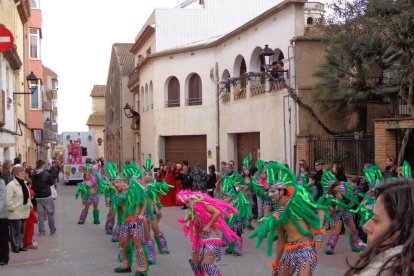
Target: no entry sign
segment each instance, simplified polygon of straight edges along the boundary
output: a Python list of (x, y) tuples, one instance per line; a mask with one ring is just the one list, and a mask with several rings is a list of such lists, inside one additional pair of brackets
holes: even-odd
[(14, 40), (13, 36), (10, 30), (3, 26), (0, 26), (0, 52), (6, 52), (12, 47)]

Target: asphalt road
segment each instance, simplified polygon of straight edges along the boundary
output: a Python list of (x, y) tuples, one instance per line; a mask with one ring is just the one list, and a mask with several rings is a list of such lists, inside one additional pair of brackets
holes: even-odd
[[(118, 265), (116, 258), (117, 254), (116, 244), (111, 242), (109, 236), (105, 234), (104, 225), (107, 209), (101, 199), (101, 225), (92, 225), (92, 212), (90, 211), (87, 221), (84, 225), (78, 225), (77, 221), (81, 208), (81, 202), (73, 197), (77, 186), (65, 186), (61, 184), (58, 188), (58, 198), (56, 202), (56, 212), (57, 236), (39, 237), (36, 230), (35, 238), (40, 248), (17, 254), (11, 253), (9, 266), (0, 268), (0, 275), (24, 276), (73, 275), (90, 276), (117, 275), (111, 271)], [(177, 219), (184, 212), (178, 207), (163, 208), (163, 218), (160, 226), (166, 237), (169, 244), (171, 255), (157, 255), (157, 264), (150, 267), (149, 275), (188, 276), (192, 275), (188, 262), (191, 246), (188, 238), (183, 238)], [(246, 241), (243, 256), (237, 257), (224, 255), (218, 266), (224, 276), (233, 275), (241, 276), (248, 275), (271, 275), (269, 264), (272, 260), (265, 254), (263, 249), (257, 250), (253, 248), (253, 241)], [(356, 259), (356, 254), (349, 252), (346, 236), (341, 236), (335, 255), (327, 256), (322, 253), (318, 255), (319, 262), (316, 275), (325, 276), (342, 275), (346, 267), (346, 258), (350, 257), (351, 261)], [(250, 231), (243, 235), (248, 236)], [(134, 275), (131, 273), (123, 275)]]

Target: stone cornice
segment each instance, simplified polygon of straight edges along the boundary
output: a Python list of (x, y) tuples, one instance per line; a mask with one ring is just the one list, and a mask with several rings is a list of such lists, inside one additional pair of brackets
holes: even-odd
[(31, 11), (30, 7), (29, 0), (14, 0), (14, 1), (17, 5), (17, 10), (22, 24), (25, 24), (28, 20), (31, 15)]

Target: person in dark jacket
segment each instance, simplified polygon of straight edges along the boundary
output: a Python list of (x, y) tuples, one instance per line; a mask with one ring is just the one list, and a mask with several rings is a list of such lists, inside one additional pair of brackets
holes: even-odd
[(58, 164), (54, 161), (53, 160), (52, 165), (49, 170), (50, 174), (52, 178), (52, 180), (55, 186), (56, 188), (56, 186), (59, 181), (59, 176), (60, 168)]
[(208, 194), (212, 197), (214, 197), (214, 190), (216, 187), (217, 178), (215, 170), (215, 164), (214, 166), (213, 164), (208, 167), (209, 172), (208, 176), (207, 187), (206, 186)]
[[(182, 186), (182, 190), (192, 190), (193, 182), (193, 180), (190, 174), (188, 165), (185, 165), (183, 161), (183, 164), (182, 169), (177, 177), (177, 179), (181, 181)], [(181, 208), (183, 209), (187, 209), (187, 206), (185, 205)]]
[(39, 219), (38, 221), (39, 231), (39, 236), (45, 236), (44, 219), (45, 212), (47, 214), (50, 233), (50, 235), (55, 235), (56, 231), (54, 215), (54, 199), (52, 196), (51, 188), (54, 184), (51, 176), (47, 170), (47, 162), (38, 159), (36, 169), (32, 178), (32, 183), (34, 194), (35, 192), (37, 207), (37, 211)]
[(324, 162), (320, 160), (317, 160), (315, 163), (315, 172), (316, 170), (315, 177), (315, 185), (317, 189), (317, 196), (316, 200), (320, 198), (321, 197), (323, 193), (323, 189), (321, 183), (321, 178), (322, 180)]

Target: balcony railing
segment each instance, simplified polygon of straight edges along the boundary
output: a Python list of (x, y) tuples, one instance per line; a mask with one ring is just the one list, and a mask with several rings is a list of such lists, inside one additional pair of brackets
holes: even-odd
[(265, 84), (260, 84), (250, 88), (250, 92), (252, 97), (255, 96), (262, 95), (260, 94), (265, 94)]
[(167, 100), (165, 104), (166, 107), (179, 107), (180, 105), (180, 100), (178, 99), (174, 99), (176, 100)]
[(196, 105), (202, 105), (202, 98), (190, 98), (188, 99), (187, 100), (187, 105), (191, 106)]
[(43, 111), (53, 111), (53, 107), (51, 102), (44, 102), (43, 101), (42, 106)]
[(245, 99), (246, 97), (246, 88), (240, 88), (234, 91), (234, 100), (238, 100)]
[(230, 98), (230, 93), (223, 93), (221, 97), (222, 98), (222, 102), (225, 103), (226, 103), (230, 102), (231, 96)]
[(317, 2), (308, 2), (306, 3), (305, 4), (304, 9), (307, 10), (322, 10), (323, 12), (324, 8), (324, 4)]

